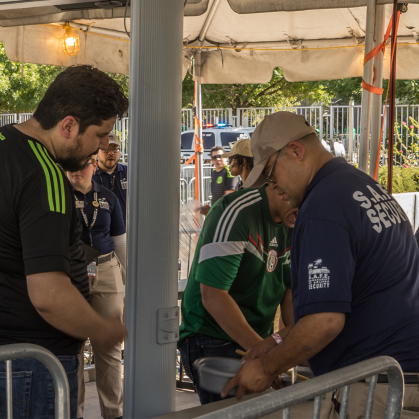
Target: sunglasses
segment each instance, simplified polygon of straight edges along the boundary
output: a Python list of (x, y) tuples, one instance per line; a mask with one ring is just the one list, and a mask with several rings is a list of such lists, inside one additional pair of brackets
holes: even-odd
[(213, 160), (222, 159), (223, 158), (222, 155), (214, 155), (216, 156), (212, 156), (211, 159)]
[(278, 159), (279, 155), (282, 150), (283, 149), (279, 150), (272, 166), (269, 172), (269, 173), (265, 179), (265, 182), (271, 183), (275, 183), (276, 182), (272, 179), (270, 179), (272, 173), (275, 165)]
[(120, 147), (112, 147), (114, 148), (109, 148), (106, 150), (101, 150), (104, 151), (106, 153), (111, 153), (109, 152), (115, 153), (119, 153), (120, 151)]

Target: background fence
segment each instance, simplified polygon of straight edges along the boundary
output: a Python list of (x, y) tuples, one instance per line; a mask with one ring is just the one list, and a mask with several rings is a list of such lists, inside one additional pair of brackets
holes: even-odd
[[(298, 113), (304, 117), (317, 131), (319, 136), (330, 148), (331, 152), (340, 155), (337, 151), (343, 147), (348, 158), (354, 162), (358, 162), (359, 141), (360, 137), (361, 105), (355, 105), (331, 106), (320, 105), (289, 107), (279, 109)], [(272, 114), (276, 109), (272, 107), (261, 107), (257, 108), (238, 108), (234, 116), (232, 108), (219, 108), (203, 109), (203, 124), (211, 123), (215, 125), (222, 123), (234, 127), (256, 127), (266, 115)], [(411, 149), (414, 144), (419, 145), (419, 131), (417, 123), (419, 116), (419, 105), (397, 105), (395, 115), (396, 127), (400, 141), (398, 145)], [(121, 161), (128, 162), (128, 136), (129, 118), (124, 118), (116, 122), (114, 129), (121, 142)], [(0, 114), (0, 124), (3, 125), (25, 121), (31, 117), (32, 113), (24, 113), (20, 114)], [(193, 129), (194, 125), (193, 113), (192, 109), (182, 109), (181, 118), (182, 131)], [(383, 147), (385, 150), (388, 138), (388, 106), (384, 123)], [(352, 136), (353, 150), (348, 150), (349, 140)], [(401, 155), (396, 158), (396, 163), (403, 164), (403, 159)], [(384, 153), (382, 153), (382, 164), (385, 160)], [(384, 105), (382, 111), (382, 119), (384, 115)]]

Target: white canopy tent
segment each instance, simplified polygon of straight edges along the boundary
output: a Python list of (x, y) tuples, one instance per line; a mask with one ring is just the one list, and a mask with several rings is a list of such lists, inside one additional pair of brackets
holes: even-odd
[[(260, 83), (270, 81), (274, 67), (281, 67), (287, 80), (294, 81), (333, 79), (361, 76), (366, 32), (366, 0), (281, 1), (247, 0), (194, 0), (195, 4), (186, 4), (183, 25), (183, 68), (184, 74), (190, 64), (190, 57), (199, 45), (203, 52), (202, 69), (202, 83)], [(35, 2), (0, 2), (0, 40), (4, 42), (8, 57), (16, 61), (67, 66), (73, 64), (89, 63), (105, 71), (129, 74), (129, 39), (124, 30), (124, 7), (109, 9), (62, 10), (55, 6), (33, 7), (10, 9), (18, 4), (31, 5)], [(419, 79), (419, 68), (416, 64), (419, 57), (419, 48), (417, 42), (419, 35), (419, 4), (410, 3), (408, 13), (402, 15), (399, 29), (397, 74), (400, 79)], [(73, 57), (64, 55), (61, 50), (60, 40), (64, 32), (62, 26), (67, 21), (81, 32), (81, 49), (79, 54)], [(392, 12), (392, 4), (387, 0), (378, 3), (386, 3), (384, 21), (388, 22)], [(384, 78), (388, 77), (390, 53), (384, 57)], [(36, 4), (58, 4), (58, 1), (37, 1)], [(130, 21), (128, 9), (127, 27), (129, 31)], [(61, 3), (70, 3), (70, 0), (62, 0)], [(205, 37), (199, 37), (205, 31)]]
[[(332, 79), (364, 75), (364, 79), (371, 81), (371, 65), (361, 66), (365, 43), (368, 51), (383, 38), (380, 32), (391, 15), (391, 0), (378, 0), (379, 8), (374, 0), (204, 0), (178, 0), (131, 0), (133, 6), (127, 10), (126, 28), (132, 31), (130, 40), (124, 30), (125, 1), (92, 2), (79, 0), (9, 1), (0, 0), (0, 37), (9, 58), (16, 61), (67, 66), (73, 64), (87, 63), (105, 71), (130, 74), (130, 95), (129, 184), (126, 319), (129, 336), (126, 346), (125, 375), (125, 417), (149, 417), (168, 412), (174, 409), (175, 334), (176, 280), (178, 249), (179, 166), (176, 157), (180, 155), (180, 99), (181, 63), (184, 76), (194, 54), (197, 83), (254, 83), (270, 81), (273, 68), (280, 66), (289, 81)], [(419, 70), (415, 65), (418, 59), (419, 7), (419, 0), (410, 3), (408, 13), (402, 15), (399, 31), (397, 73), (399, 78), (419, 78)], [(61, 38), (64, 34), (63, 25), (66, 21), (79, 30), (81, 47), (78, 56), (66, 56), (61, 50)], [(363, 120), (364, 156), (368, 154), (369, 117), (366, 112)], [(391, 54), (385, 54), (383, 76), (388, 74), (388, 58)], [(369, 110), (370, 93), (363, 100), (364, 111)], [(378, 121), (376, 105), (372, 112)], [(380, 67), (380, 57), (375, 64)]]

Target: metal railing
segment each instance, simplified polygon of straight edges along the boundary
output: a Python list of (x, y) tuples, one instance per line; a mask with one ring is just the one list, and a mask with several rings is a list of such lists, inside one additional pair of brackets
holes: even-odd
[[(360, 119), (361, 105), (329, 105), (306, 106), (286, 107), (280, 109), (294, 112), (303, 115), (312, 126), (317, 130), (319, 137), (327, 142), (333, 154), (335, 142), (342, 144), (349, 160), (358, 161), (358, 155), (360, 135)], [(234, 127), (255, 127), (262, 121), (265, 116), (275, 112), (275, 107), (261, 107), (257, 108), (238, 108), (234, 116), (232, 108), (224, 108), (202, 109), (203, 124), (210, 123), (216, 124), (225, 123)], [(419, 145), (419, 129), (414, 126), (410, 119), (419, 120), (419, 105), (396, 105), (395, 119), (400, 136), (405, 147), (411, 147), (415, 144)], [(128, 124), (129, 118), (123, 118), (115, 123), (114, 130), (121, 142), (121, 162), (128, 162)], [(0, 114), (0, 125), (22, 122), (32, 117), (32, 113), (23, 113), (19, 114)], [(181, 117), (182, 131), (194, 128), (192, 109), (182, 109)], [(388, 139), (388, 106), (384, 125), (382, 145), (385, 149)], [(384, 117), (384, 105), (380, 116)], [(385, 164), (383, 156), (380, 163)], [(352, 150), (348, 149), (352, 143)]]
[(379, 373), (388, 373), (388, 392), (386, 410), (384, 419), (400, 419), (402, 407), (404, 383), (402, 371), (397, 361), (390, 357), (382, 356), (358, 363), (283, 389), (273, 392), (206, 414), (194, 417), (201, 419), (213, 419), (258, 418), (278, 411), (283, 410), (282, 419), (289, 419), (291, 414), (291, 406), (314, 398), (313, 419), (318, 419), (320, 415), (322, 396), (329, 392), (343, 387), (339, 418), (346, 419), (349, 397), (350, 384), (366, 379), (371, 377), (365, 410), (365, 418), (371, 418), (377, 380)]
[(275, 112), (275, 107), (260, 107), (258, 108), (238, 108), (237, 111), (237, 121), (236, 119), (237, 126), (246, 127), (256, 127), (266, 116), (271, 114)]
[(0, 346), (0, 361), (6, 361), (6, 367), (7, 409), (7, 419), (13, 419), (13, 400), (12, 377), (12, 360), (27, 358), (31, 358), (40, 362), (47, 368), (51, 375), (54, 383), (55, 393), (55, 419), (70, 419), (70, 407), (69, 400), (70, 400), (68, 379), (65, 371), (59, 360), (49, 351), (37, 345), (31, 344), (13, 344), (9, 345)]

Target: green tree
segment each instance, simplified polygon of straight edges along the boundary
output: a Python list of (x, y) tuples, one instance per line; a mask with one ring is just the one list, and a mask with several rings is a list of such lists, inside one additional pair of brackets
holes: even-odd
[[(256, 107), (274, 107), (279, 108), (297, 104), (303, 100), (313, 102), (329, 102), (330, 100), (328, 93), (320, 82), (288, 82), (285, 78), (281, 69), (277, 67), (273, 73), (272, 79), (268, 83), (258, 84), (202, 84), (202, 97), (203, 107), (210, 108), (232, 108), (234, 112), (237, 108)], [(183, 82), (182, 97), (182, 107), (191, 107), (193, 102), (194, 88), (194, 80), (188, 72)]]
[[(20, 113), (33, 112), (49, 86), (60, 72), (66, 68), (64, 67), (48, 65), (23, 64), (9, 60), (5, 52), (3, 44), (0, 42), (0, 113)], [(129, 77), (125, 75), (106, 73), (119, 83), (123, 89), (125, 94), (128, 96)]]

